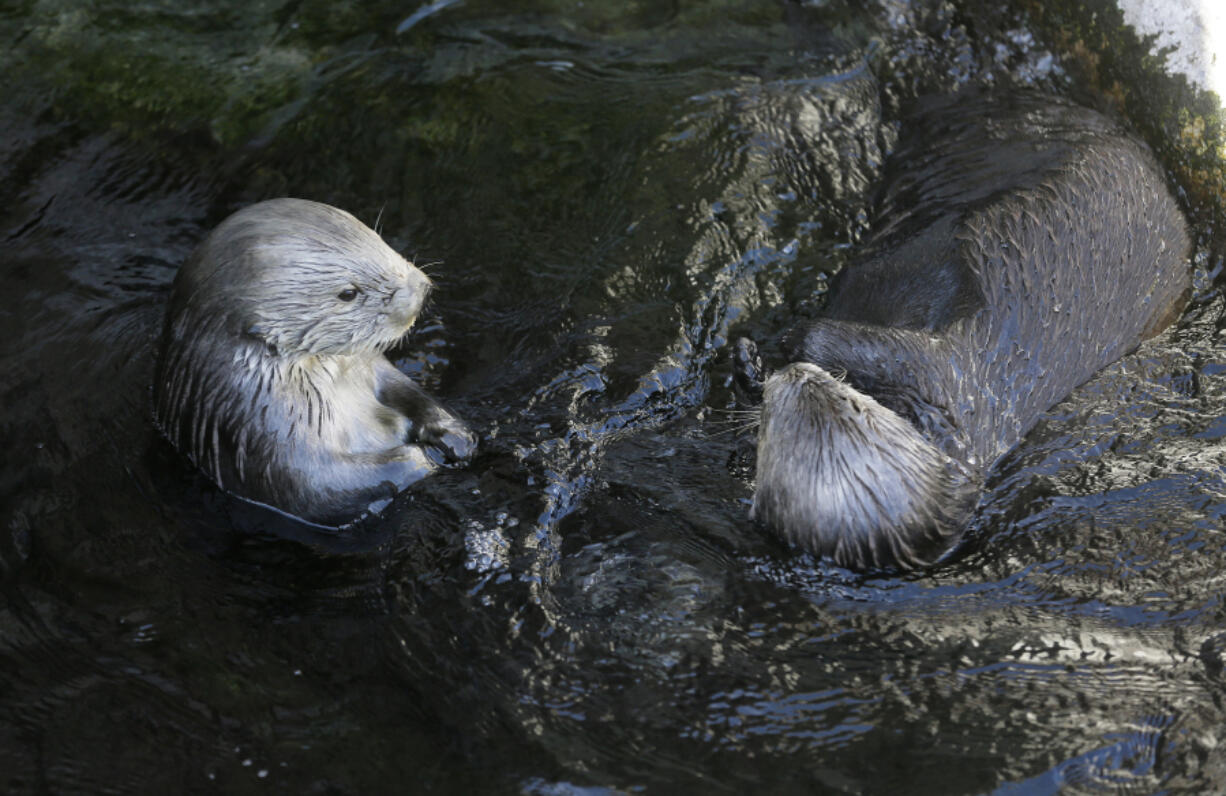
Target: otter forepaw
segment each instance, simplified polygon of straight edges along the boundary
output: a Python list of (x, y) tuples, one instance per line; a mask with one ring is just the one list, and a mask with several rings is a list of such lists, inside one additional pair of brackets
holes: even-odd
[(761, 357), (755, 343), (749, 338), (741, 337), (735, 341), (732, 356), (733, 384), (737, 402), (741, 404), (756, 405), (762, 402), (764, 385), (765, 381)]
[(445, 415), (422, 424), (417, 435), (418, 442), (436, 448), (448, 461), (455, 462), (467, 460), (473, 455), (477, 446), (477, 437), (461, 420), (449, 415)]

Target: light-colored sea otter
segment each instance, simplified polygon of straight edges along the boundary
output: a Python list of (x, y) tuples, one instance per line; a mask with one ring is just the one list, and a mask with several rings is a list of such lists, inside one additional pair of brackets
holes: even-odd
[(1189, 292), (1189, 239), (1184, 221), (1149, 150), (1105, 116), (1052, 98), (1024, 95), (947, 101), (917, 113), (891, 161), (874, 234), (858, 261), (845, 267), (832, 282), (821, 317), (790, 332), (784, 344), (794, 362), (769, 377), (764, 386), (753, 516), (800, 547), (857, 569), (912, 567), (930, 562), (949, 549), (972, 510), (985, 471), (1035, 424), (1040, 415), (1101, 369), (1177, 319)]
[(154, 417), (168, 439), (224, 490), (312, 522), (336, 526), (382, 504), (401, 489), (426, 475), (440, 458), (460, 461), (476, 447), (472, 433), (389, 362), (383, 352), (403, 337), (417, 317), (430, 286), (428, 278), (352, 215), (327, 205), (299, 199), (276, 199), (252, 205), (229, 216), (203, 241), (176, 275), (163, 334), (154, 387)]

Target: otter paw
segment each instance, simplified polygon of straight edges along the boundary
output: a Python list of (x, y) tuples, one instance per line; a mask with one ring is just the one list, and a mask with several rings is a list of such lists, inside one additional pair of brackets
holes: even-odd
[(756, 344), (748, 338), (742, 337), (735, 341), (732, 359), (734, 390), (738, 404), (756, 405), (762, 403), (764, 383), (763, 366)]
[(447, 416), (423, 424), (418, 434), (418, 442), (431, 446), (443, 454), (447, 461), (457, 462), (469, 459), (477, 448), (477, 437), (465, 424), (456, 418)]

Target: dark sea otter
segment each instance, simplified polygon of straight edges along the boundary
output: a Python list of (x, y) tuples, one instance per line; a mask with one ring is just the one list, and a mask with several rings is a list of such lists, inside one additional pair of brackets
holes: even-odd
[(783, 344), (792, 362), (765, 381), (752, 515), (801, 548), (856, 569), (904, 568), (928, 564), (950, 548), (968, 517), (987, 469), (1035, 424), (1040, 415), (1101, 369), (1177, 319), (1189, 293), (1189, 239), (1185, 223), (1149, 150), (1109, 118), (1051, 97), (1025, 96), (944, 101), (919, 111), (904, 127), (902, 142), (891, 158), (873, 233), (861, 256), (833, 279), (821, 317), (789, 332)]
[(388, 361), (382, 353), (402, 338), (416, 319), (431, 284), (426, 276), (352, 215), (327, 205), (299, 199), (277, 199), (254, 204), (228, 217), (202, 242), (177, 274), (164, 328), (154, 387), (154, 419), (169, 439), (224, 490), (313, 522), (336, 526), (386, 502), (395, 492), (427, 474), (439, 459), (465, 459), (476, 446), (472, 433)]

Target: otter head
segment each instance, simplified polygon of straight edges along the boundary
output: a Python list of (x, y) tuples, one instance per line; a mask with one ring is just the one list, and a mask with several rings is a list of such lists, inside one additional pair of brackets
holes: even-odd
[(249, 206), (225, 219), (198, 248), (177, 276), (171, 314), (224, 321), (225, 330), (236, 336), (257, 341), (276, 354), (344, 355), (373, 353), (386, 349), (402, 338), (416, 318), (431, 284), (426, 276), (382, 241), (379, 235), (346, 212), (321, 203), (297, 199), (276, 199)]
[(795, 544), (840, 565), (858, 569), (906, 568), (931, 562), (946, 550), (966, 505), (965, 479), (950, 460), (898, 414), (835, 378), (816, 365), (795, 362), (766, 380), (758, 445), (757, 484), (751, 514)]

